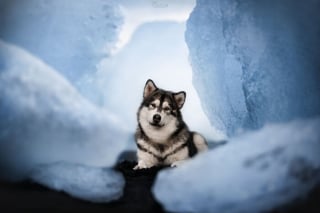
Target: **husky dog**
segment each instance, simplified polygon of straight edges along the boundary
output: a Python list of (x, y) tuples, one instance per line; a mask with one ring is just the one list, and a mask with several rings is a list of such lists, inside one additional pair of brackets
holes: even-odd
[(177, 166), (197, 153), (202, 151), (207, 150), (207, 142), (201, 135), (195, 132), (190, 132), (182, 117), (180, 110), (183, 106), (186, 98), (186, 93), (183, 91), (176, 93), (157, 88), (153, 81), (149, 79), (145, 85), (142, 102), (137, 113), (138, 125), (135, 136), (138, 150), (137, 151), (138, 164), (134, 168), (135, 170), (148, 168), (159, 165), (166, 165)]

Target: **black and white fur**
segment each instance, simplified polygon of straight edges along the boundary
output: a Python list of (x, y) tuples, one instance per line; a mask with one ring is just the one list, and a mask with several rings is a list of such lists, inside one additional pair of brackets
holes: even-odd
[(190, 132), (182, 117), (180, 110), (183, 106), (186, 98), (186, 93), (182, 91), (177, 93), (172, 92), (157, 88), (153, 81), (149, 79), (146, 83), (144, 90), (143, 99), (137, 114), (138, 121), (138, 125), (135, 136), (136, 139), (138, 164), (134, 168), (135, 170), (148, 168), (159, 165), (167, 165), (176, 166), (193, 156), (199, 152), (207, 150), (207, 142), (201, 135), (195, 132)]

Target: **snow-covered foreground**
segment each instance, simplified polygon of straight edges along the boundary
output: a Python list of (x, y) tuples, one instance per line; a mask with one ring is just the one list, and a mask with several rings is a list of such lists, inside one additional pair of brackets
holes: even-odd
[[(32, 170), (40, 171), (42, 176), (48, 171), (47, 177), (51, 173), (53, 179), (58, 176), (61, 171), (55, 170), (56, 166), (46, 169), (42, 165), (41, 170), (37, 169), (39, 164), (48, 164), (62, 161), (94, 166), (109, 167), (114, 164), (119, 153), (126, 147), (130, 136), (128, 132), (118, 120), (106, 111), (96, 107), (83, 98), (60, 74), (41, 61), (22, 49), (1, 41), (0, 46), (0, 95), (1, 99), (0, 106), (0, 152), (1, 159), (0, 163), (2, 175), (8, 178), (15, 179), (27, 178)], [(66, 180), (72, 182), (71, 177), (77, 178), (85, 172), (78, 173), (78, 167), (74, 167), (75, 172), (69, 174)], [(84, 170), (94, 172), (90, 175), (99, 174), (100, 169), (91, 169), (83, 167)], [(68, 187), (67, 183), (62, 183), (56, 188)], [(85, 180), (81, 185), (85, 186), (91, 182)], [(60, 169), (66, 171), (65, 166)], [(99, 180), (104, 177), (95, 177)], [(36, 173), (32, 175), (39, 177)], [(41, 180), (43, 184), (47, 182)], [(79, 193), (78, 197), (83, 196)], [(70, 163), (68, 168), (72, 167)]]
[(231, 139), (228, 145), (210, 151), (197, 157), (179, 168), (163, 170), (158, 176), (153, 191), (156, 199), (162, 203), (166, 210), (173, 212), (195, 212), (254, 213), (266, 211), (297, 198), (302, 198), (313, 187), (320, 182), (320, 117), (312, 119), (296, 121), (285, 124), (268, 125), (259, 131), (248, 133), (242, 136)]

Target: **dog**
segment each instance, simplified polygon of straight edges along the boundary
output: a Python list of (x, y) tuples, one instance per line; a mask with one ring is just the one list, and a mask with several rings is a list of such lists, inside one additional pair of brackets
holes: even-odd
[(173, 167), (178, 166), (198, 153), (207, 150), (208, 146), (205, 138), (198, 133), (189, 131), (189, 129), (182, 117), (181, 110), (185, 102), (186, 97), (186, 93), (182, 91), (176, 93), (158, 88), (153, 81), (149, 79), (145, 85), (143, 93), (143, 100), (138, 110), (137, 115), (138, 125), (136, 130), (135, 137), (137, 148), (137, 164), (133, 169), (133, 170), (150, 168), (154, 166), (169, 166)]

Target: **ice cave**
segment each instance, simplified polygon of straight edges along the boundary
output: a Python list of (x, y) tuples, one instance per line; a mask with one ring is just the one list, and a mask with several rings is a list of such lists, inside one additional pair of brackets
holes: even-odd
[(125, 180), (123, 175), (113, 169), (122, 153), (135, 150), (134, 134), (136, 126), (136, 113), (142, 98), (142, 90), (147, 79), (153, 79), (159, 86), (175, 91), (187, 91), (187, 99), (182, 111), (184, 118), (190, 129), (203, 133), (212, 148), (206, 153), (198, 155), (177, 168), (166, 168), (159, 171), (151, 188), (152, 195), (166, 212), (207, 212), (246, 213), (267, 212), (306, 196), (320, 184), (320, 0), (299, 1), (285, 0), (280, 1), (254, 0), (241, 1), (235, 0), (121, 0), (117, 1), (109, 0), (54, 1), (38, 0), (21, 1), (15, 0), (0, 0), (0, 175), (2, 180), (15, 182), (28, 179), (54, 190), (63, 191), (73, 197), (96, 203), (106, 203), (119, 199), (124, 194)]

